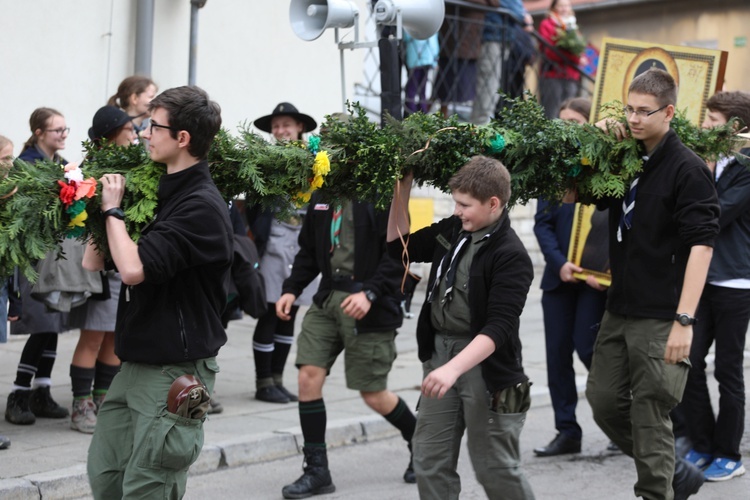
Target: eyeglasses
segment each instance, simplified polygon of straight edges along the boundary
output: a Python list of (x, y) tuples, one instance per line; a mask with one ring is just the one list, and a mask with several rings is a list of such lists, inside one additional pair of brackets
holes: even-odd
[(624, 106), (623, 110), (626, 116), (629, 116), (633, 114), (640, 118), (644, 118), (649, 117), (654, 114), (665, 109), (669, 105), (665, 105), (660, 108), (652, 111), (648, 111), (639, 109), (637, 110), (629, 106)]
[(46, 129), (46, 132), (49, 132), (54, 133), (58, 135), (66, 134), (70, 132), (70, 127), (66, 127), (64, 128), (50, 129)]
[(166, 125), (161, 125), (151, 120), (150, 122), (150, 126), (149, 131), (151, 135), (154, 133), (154, 128), (160, 128), (167, 129), (173, 131), (178, 132), (180, 129)]

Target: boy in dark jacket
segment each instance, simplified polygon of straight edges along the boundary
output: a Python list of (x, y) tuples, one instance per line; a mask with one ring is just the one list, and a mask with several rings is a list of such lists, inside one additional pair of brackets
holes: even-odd
[(416, 430), (413, 441), (415, 473), (421, 499), (458, 499), (461, 482), (456, 470), (459, 445), (466, 429), (470, 456), (475, 472), (488, 497), (515, 500), (534, 499), (533, 492), (520, 467), (519, 438), (530, 402), (529, 381), (523, 370), (519, 332), (519, 320), (533, 276), (533, 268), (528, 253), (511, 227), (505, 206), (510, 196), (510, 175), (498, 160), (476, 155), (449, 182), (455, 205), (455, 215), (409, 235), (408, 208), (412, 178), (409, 173), (397, 184), (388, 222), (388, 249), (392, 257), (401, 257), (403, 236), (411, 262), (432, 262), (426, 301), (420, 312), (417, 328), (419, 358), (423, 362), (424, 376)]
[[(685, 458), (703, 469), (707, 481), (727, 480), (745, 473), (740, 447), (745, 421), (745, 391), (743, 367), (745, 343), (750, 317), (750, 170), (733, 156), (721, 158), (708, 166), (714, 175), (721, 210), (720, 229), (697, 314), (701, 321), (695, 325), (693, 342), (690, 353), (691, 366), (682, 402), (678, 407), (685, 422), (693, 448)], [(725, 124), (734, 119), (738, 130), (750, 124), (750, 92), (718, 92), (707, 101), (707, 115), (702, 127), (709, 128)], [(712, 344), (715, 344), (715, 377), (719, 385), (719, 406), (715, 417), (707, 384), (706, 357)], [(746, 158), (750, 153), (749, 147), (739, 153)]]
[[(410, 447), (416, 419), (403, 400), (387, 389), (388, 374), (396, 357), (395, 336), (402, 323), (398, 286), (401, 276), (399, 264), (386, 254), (387, 213), (375, 210), (371, 204), (345, 200), (341, 205), (324, 203), (314, 194), (305, 216), (299, 239), (300, 250), (295, 257), (291, 275), (283, 282), (281, 298), (276, 302), (276, 313), (281, 320), (288, 321), (294, 300), (319, 273), (322, 277), (318, 290), (303, 321), (299, 337), (296, 364), (299, 369), (299, 414), (304, 441), (305, 473), (293, 483), (285, 486), (282, 491), (284, 498), (301, 498), (335, 491), (328, 466), (325, 440), (326, 412), (322, 391), (326, 376), (339, 354), (344, 351), (347, 388), (359, 391), (365, 403), (398, 429)], [(406, 482), (415, 482), (411, 461), (403, 477)]]
[[(102, 208), (110, 252), (123, 281), (115, 334), (115, 350), (122, 363), (121, 371), (116, 375), (100, 411), (88, 458), (88, 474), (95, 499), (128, 498), (182, 498), (185, 492), (188, 468), (199, 456), (203, 442), (203, 415), (193, 411), (190, 418), (168, 411), (168, 394), (174, 381), (184, 375), (194, 375), (211, 393), (218, 370), (216, 356), (227, 337), (220, 318), (227, 301), (225, 286), (232, 259), (233, 237), (226, 204), (211, 178), (206, 157), (213, 139), (221, 124), (220, 107), (199, 87), (180, 87), (165, 91), (150, 103), (151, 117), (150, 128), (145, 131), (151, 157), (154, 161), (166, 164), (166, 173), (159, 181), (157, 218), (143, 232), (137, 244), (128, 234), (120, 205), (125, 189), (125, 178), (117, 173), (102, 176)], [(84, 267), (93, 271), (103, 266), (102, 259), (88, 248), (84, 258)]]
[(634, 458), (638, 477), (634, 490), (636, 497), (683, 499), (698, 491), (703, 481), (700, 471), (684, 460), (675, 460), (674, 440), (669, 412), (681, 400), (690, 366), (688, 359), (692, 342), (694, 318), (711, 259), (714, 240), (718, 233), (719, 206), (711, 175), (704, 162), (681, 142), (670, 126), (675, 110), (677, 88), (674, 79), (665, 71), (653, 68), (635, 78), (630, 85), (625, 110), (628, 126), (603, 120), (596, 125), (620, 137), (628, 133), (641, 142), (644, 158), (642, 173), (632, 183), (625, 198), (609, 202), (610, 254), (612, 281), (588, 379), (586, 394), (597, 424), (624, 453)]

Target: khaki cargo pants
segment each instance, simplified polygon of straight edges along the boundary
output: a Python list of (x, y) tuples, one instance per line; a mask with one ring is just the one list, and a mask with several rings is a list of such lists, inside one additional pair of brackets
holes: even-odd
[[(478, 365), (459, 377), (453, 387), (441, 399), (421, 397), (418, 409), (417, 424), (413, 440), (413, 460), (420, 500), (437, 500), (458, 499), (461, 487), (460, 478), (456, 470), (462, 437), (466, 431), (469, 454), (477, 478), (489, 499), (518, 500), (534, 500), (534, 495), (521, 467), (519, 439), (530, 403), (530, 387), (526, 382), (491, 395), (482, 376), (482, 368)], [(470, 343), (471, 338), (438, 334), (435, 338), (435, 351), (431, 359), (423, 364), (424, 375), (444, 365)]]
[(94, 498), (103, 500), (120, 499), (178, 499), (184, 497), (189, 466), (197, 460), (203, 445), (203, 419), (191, 419), (180, 417), (167, 411), (167, 395), (172, 382), (181, 375), (192, 374), (201, 380), (212, 393), (218, 366), (214, 357), (191, 362), (166, 365), (154, 365), (124, 362), (119, 373), (115, 377), (97, 417), (97, 425), (88, 453), (88, 475)]
[(638, 477), (634, 488), (636, 496), (652, 499), (673, 499), (672, 482), (675, 464), (673, 431), (669, 411), (681, 401), (690, 367), (688, 359), (676, 365), (667, 364), (664, 360), (666, 343), (674, 321), (626, 317), (606, 312), (596, 341), (592, 364), (587, 383), (586, 395), (593, 411), (595, 421), (610, 439), (626, 454), (634, 458)]

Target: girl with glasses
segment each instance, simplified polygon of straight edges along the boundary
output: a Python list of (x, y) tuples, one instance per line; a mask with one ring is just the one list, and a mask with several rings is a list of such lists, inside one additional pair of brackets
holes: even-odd
[(32, 134), (25, 143), (19, 159), (32, 163), (42, 160), (50, 160), (64, 165), (68, 162), (57, 153), (65, 148), (67, 138), (70, 130), (67, 126), (64, 116), (57, 110), (45, 107), (41, 107), (34, 110), (29, 121)]
[[(32, 285), (21, 275), (18, 281), (20, 297), (14, 298), (17, 294), (11, 294), (10, 307), (13, 314), (18, 316), (18, 320), (11, 324), (11, 334), (30, 334), (22, 352), (15, 381), (8, 398), (5, 415), (7, 421), (14, 424), (25, 425), (33, 424), (37, 417), (54, 418), (68, 418), (68, 411), (54, 401), (50, 393), (51, 375), (57, 352), (58, 334), (65, 330), (66, 314), (59, 312), (49, 312), (43, 303), (32, 298), (31, 291)], [(56, 162), (64, 165), (68, 162), (57, 153), (64, 148), (69, 129), (62, 114), (53, 108), (39, 107), (32, 113), (29, 122), (32, 135), (25, 143), (19, 159), (31, 163), (46, 160)], [(56, 258), (51, 254), (46, 258)]]

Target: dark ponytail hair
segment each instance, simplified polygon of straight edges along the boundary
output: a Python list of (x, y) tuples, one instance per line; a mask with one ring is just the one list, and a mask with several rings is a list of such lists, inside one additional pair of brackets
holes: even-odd
[(31, 115), (29, 121), (31, 136), (24, 144), (22, 149), (24, 150), (34, 146), (37, 144), (38, 138), (35, 132), (40, 128), (43, 132), (47, 125), (48, 120), (54, 116), (64, 116), (60, 112), (52, 108), (45, 107), (41, 107), (34, 110)]
[(157, 86), (151, 79), (145, 76), (137, 75), (136, 75), (125, 78), (119, 85), (116, 94), (109, 98), (107, 104), (122, 109), (126, 109), (128, 105), (130, 96), (134, 94), (138, 95), (146, 91), (147, 88), (151, 85)]

